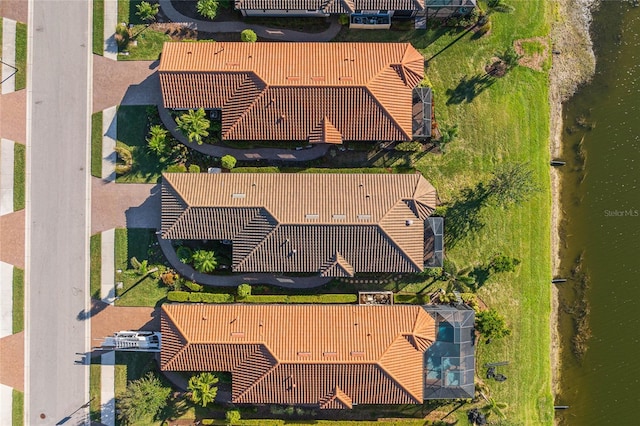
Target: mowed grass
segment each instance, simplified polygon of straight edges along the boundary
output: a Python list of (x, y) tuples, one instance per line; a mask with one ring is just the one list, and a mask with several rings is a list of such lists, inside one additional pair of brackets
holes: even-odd
[(24, 330), (24, 270), (14, 267), (13, 270), (13, 280), (12, 284), (13, 298), (12, 304), (13, 314), (12, 332), (15, 334)]
[(133, 160), (132, 170), (126, 174), (117, 176), (116, 181), (120, 183), (155, 183), (159, 180), (162, 170), (165, 165), (154, 155), (148, 152), (146, 147), (147, 125), (147, 106), (119, 106), (117, 113), (117, 145), (122, 146), (130, 150)]
[(92, 36), (93, 46), (93, 53), (102, 56), (104, 52), (104, 0), (93, 0), (93, 32)]
[(100, 111), (92, 114), (91, 144), (91, 175), (98, 178), (102, 178), (102, 141), (103, 143), (102, 127), (103, 113)]
[(115, 262), (116, 270), (121, 270), (121, 273), (116, 272), (116, 282), (123, 282), (123, 288), (116, 291), (117, 296), (121, 297), (114, 303), (119, 306), (157, 306), (165, 301), (168, 289), (160, 280), (149, 275), (145, 277), (140, 276), (131, 266), (130, 259), (135, 256), (139, 261), (148, 260), (148, 249), (150, 244), (156, 242), (155, 229), (131, 229), (117, 228), (115, 232)]
[[(491, 307), (495, 308), (507, 318), (513, 335), (487, 345), (480, 341), (477, 347), (478, 367), (487, 362), (509, 360), (510, 364), (503, 372), (510, 379), (503, 383), (489, 382), (492, 397), (510, 406), (505, 410), (508, 424), (549, 425), (553, 423), (553, 404), (550, 382), (550, 321), (551, 299), (550, 222), (551, 200), (549, 174), (549, 129), (548, 74), (518, 67), (483, 90), (470, 91), (459, 84), (462, 78), (481, 77), (496, 52), (502, 51), (517, 39), (548, 35), (551, 13), (545, 0), (509, 2), (517, 9), (512, 15), (492, 14), (493, 27), (490, 35), (476, 39), (472, 31), (450, 46), (463, 32), (458, 30), (341, 32), (340, 40), (411, 41), (430, 60), (426, 72), (433, 85), (436, 119), (440, 125), (459, 125), (460, 138), (448, 145), (446, 154), (422, 156), (415, 165), (438, 190), (443, 203), (452, 202), (461, 191), (489, 178), (498, 165), (510, 162), (528, 163), (542, 189), (533, 199), (521, 205), (505, 209), (489, 208), (482, 214), (486, 225), (447, 250), (447, 257), (462, 268), (487, 262), (494, 254), (503, 253), (522, 260), (517, 272), (505, 279), (498, 276), (477, 293)], [(466, 412), (455, 413), (461, 422), (466, 422)], [(478, 378), (483, 378), (483, 371), (479, 368)]]
[(95, 299), (101, 299), (101, 233), (90, 236), (90, 289), (91, 297)]
[(101, 364), (91, 364), (90, 367), (90, 416), (91, 420), (96, 422), (100, 422), (101, 418)]
[(12, 392), (12, 426), (22, 426), (24, 423), (24, 393), (14, 389)]
[(13, 203), (13, 208), (15, 212), (25, 208), (26, 177), (25, 178), (26, 168), (26, 149), (25, 145), (18, 143), (14, 143), (14, 160)]
[(26, 88), (27, 66), (27, 26), (25, 23), (17, 22), (16, 27), (15, 50), (15, 64), (17, 71), (15, 78), (15, 90), (20, 90)]
[(164, 42), (171, 41), (171, 37), (163, 31), (157, 30), (152, 27), (148, 27), (144, 25), (135, 25), (132, 29), (132, 40), (136, 40), (137, 46), (130, 43), (126, 50), (129, 54), (125, 55), (119, 54), (117, 59), (122, 61), (141, 60), (157, 60), (162, 50)]

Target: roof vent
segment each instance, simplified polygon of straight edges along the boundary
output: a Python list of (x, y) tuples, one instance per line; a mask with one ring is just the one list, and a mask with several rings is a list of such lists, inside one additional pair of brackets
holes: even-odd
[(365, 355), (365, 352), (363, 351), (351, 351), (350, 354), (351, 356), (356, 357), (360, 357)]
[(371, 220), (371, 214), (358, 214), (357, 217), (360, 220)]
[(338, 78), (340, 79), (338, 80), (343, 81), (353, 81), (353, 77), (351, 76), (343, 76)]
[(232, 196), (233, 199), (242, 199), (246, 198), (246, 194), (244, 193), (233, 193)]
[(305, 217), (305, 219), (310, 220), (318, 220), (319, 218), (319, 214), (306, 214)]
[(333, 351), (325, 351), (324, 353), (323, 351), (323, 356), (326, 357), (333, 357), (337, 356), (337, 352)]
[(296, 354), (300, 357), (311, 357), (312, 353), (308, 351), (300, 351)]
[(365, 196), (367, 199), (371, 198), (371, 195), (370, 194), (366, 194)]
[(292, 249), (290, 253), (292, 255), (296, 254), (297, 252), (297, 250), (296, 249)]
[(346, 215), (344, 214), (333, 214), (332, 217), (333, 220), (344, 220), (346, 219)]
[(298, 81), (300, 80), (300, 76), (287, 76), (286, 79), (290, 81)]
[(405, 224), (407, 225), (405, 226), (409, 226), (413, 224), (413, 220), (406, 220)]
[(231, 332), (231, 337), (237, 337), (241, 338), (245, 337), (245, 333), (243, 332)]

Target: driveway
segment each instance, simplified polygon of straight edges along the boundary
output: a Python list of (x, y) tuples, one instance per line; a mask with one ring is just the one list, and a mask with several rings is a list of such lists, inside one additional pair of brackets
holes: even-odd
[(12, 213), (0, 216), (0, 260), (13, 265), (21, 269), (25, 269), (25, 227), (25, 209)]
[(91, 235), (113, 228), (148, 228), (159, 229), (160, 223), (160, 187), (156, 184), (120, 184), (113, 182), (106, 182), (101, 179), (92, 177), (92, 212)]

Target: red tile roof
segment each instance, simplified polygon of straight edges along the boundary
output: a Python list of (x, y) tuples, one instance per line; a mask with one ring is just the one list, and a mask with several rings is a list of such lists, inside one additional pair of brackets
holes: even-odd
[(185, 43), (172, 42), (165, 43), (159, 68), (160, 80), (165, 107), (177, 109), (222, 109), (222, 137), (226, 140), (295, 140), (313, 143), (338, 143), (345, 141), (410, 140), (412, 135), (412, 90), (423, 78), (424, 57), (408, 43), (244, 43), (222, 42)]
[(315, 272), (325, 276), (352, 276), (357, 272), (419, 272), (423, 270), (425, 255), (425, 222), (436, 206), (436, 190), (419, 174), (248, 174), (236, 173), (214, 174), (177, 174), (163, 174), (162, 193), (162, 239), (184, 239), (233, 240), (232, 269), (238, 272)]
[(380, 404), (423, 403), (423, 353), (436, 338), (434, 319), (421, 306), (295, 305), (242, 305), (164, 304), (161, 312), (162, 336), (161, 369), (171, 371), (229, 371), (233, 374), (232, 399), (233, 403), (268, 403), (318, 406), (322, 408), (350, 408), (354, 404)]

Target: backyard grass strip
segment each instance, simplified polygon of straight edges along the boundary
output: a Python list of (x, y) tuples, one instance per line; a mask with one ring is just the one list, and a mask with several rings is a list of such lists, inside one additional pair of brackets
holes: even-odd
[(147, 143), (146, 139), (148, 130), (147, 121), (147, 110), (148, 106), (122, 106), (118, 107), (116, 120), (118, 124), (117, 129), (117, 146), (126, 147), (132, 154), (133, 163), (131, 171), (123, 175), (118, 175), (115, 180), (120, 183), (156, 183), (159, 179), (162, 171), (166, 164), (158, 160), (157, 156), (151, 153), (147, 149)]
[(90, 291), (91, 297), (98, 300), (101, 299), (101, 260), (102, 262), (101, 253), (101, 233), (90, 236)]
[(12, 285), (13, 297), (13, 319), (12, 330), (13, 334), (18, 333), (24, 330), (24, 270), (14, 267), (13, 270), (13, 281)]
[(14, 143), (14, 160), (13, 201), (13, 210), (18, 211), (25, 208), (25, 202), (26, 180), (25, 176), (26, 170), (26, 149), (25, 145), (18, 143)]
[(16, 25), (15, 54), (15, 64), (17, 71), (15, 78), (15, 91), (26, 88), (27, 66), (27, 26), (25, 23), (17, 22)]
[(24, 423), (24, 393), (17, 390), (13, 388), (12, 395), (12, 426), (22, 426)]
[(102, 178), (102, 146), (103, 142), (102, 127), (103, 113), (100, 111), (92, 114), (91, 141), (91, 175), (98, 178)]
[(91, 364), (90, 367), (90, 417), (92, 421), (96, 422), (100, 422), (101, 418), (101, 364)]
[(93, 0), (93, 53), (102, 56), (104, 52), (104, 0)]
[(131, 30), (133, 35), (132, 40), (136, 40), (137, 46), (130, 43), (126, 50), (129, 55), (118, 55), (118, 60), (124, 61), (141, 60), (157, 60), (162, 50), (164, 42), (171, 41), (171, 37), (162, 30), (157, 30), (152, 27), (148, 27), (145, 25), (135, 25)]

